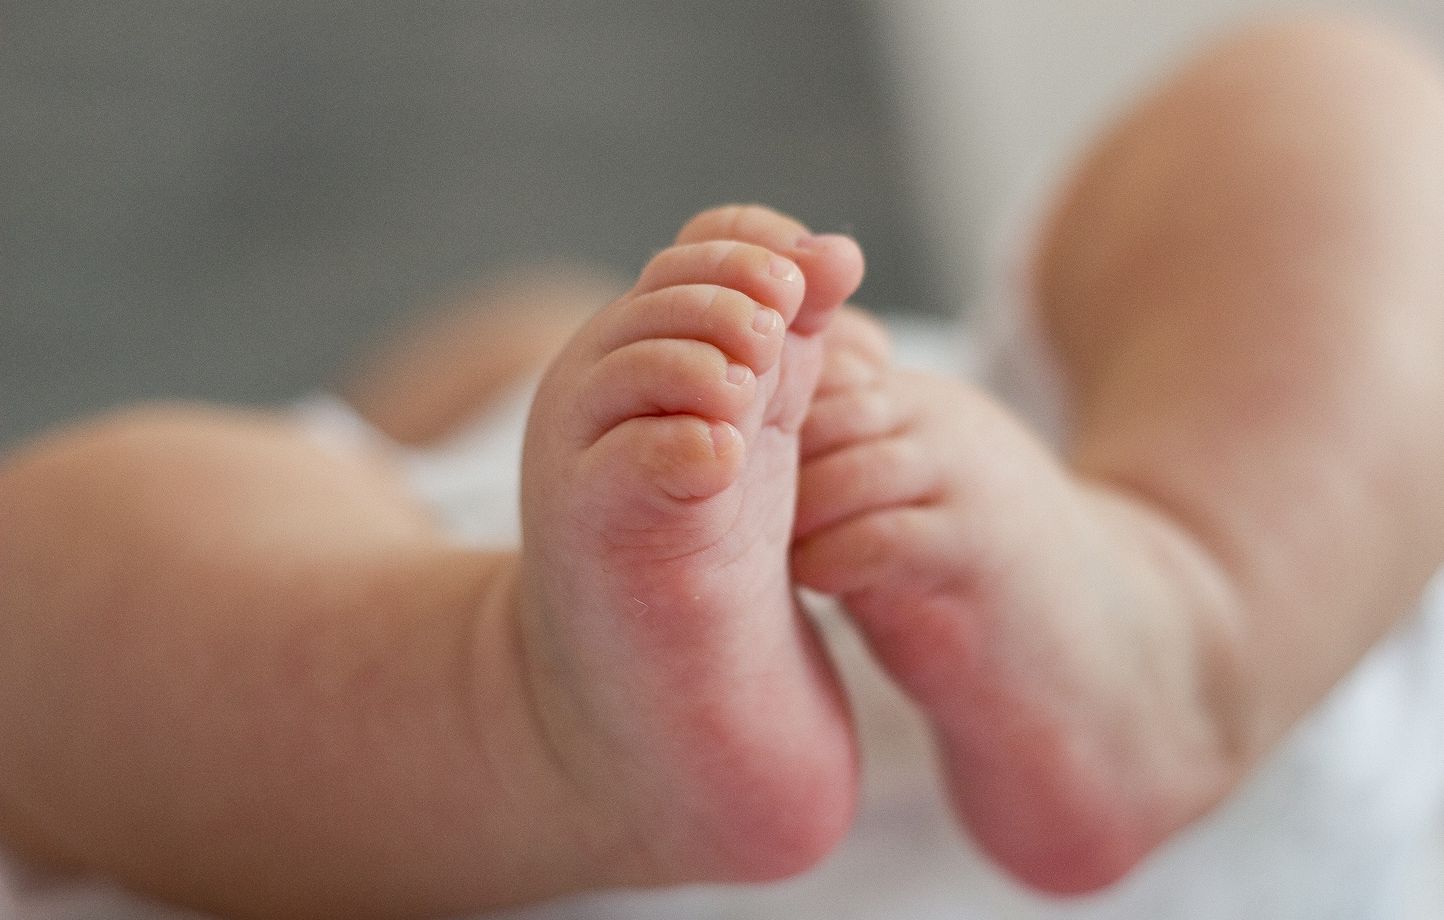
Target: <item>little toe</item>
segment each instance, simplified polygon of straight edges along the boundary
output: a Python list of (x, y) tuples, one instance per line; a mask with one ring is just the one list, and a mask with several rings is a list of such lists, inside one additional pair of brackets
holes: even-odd
[(737, 479), (745, 459), (745, 442), (737, 429), (729, 423), (684, 415), (634, 418), (612, 428), (585, 455), (581, 475), (589, 481), (608, 483), (608, 489), (597, 500), (618, 500), (624, 505), (622, 518), (633, 518), (634, 531), (623, 526), (614, 509), (602, 509), (609, 528), (609, 540), (615, 545), (661, 540), (674, 542), (676, 535), (672, 527), (657, 527), (659, 520), (676, 523), (674, 503), (707, 499), (723, 491)]

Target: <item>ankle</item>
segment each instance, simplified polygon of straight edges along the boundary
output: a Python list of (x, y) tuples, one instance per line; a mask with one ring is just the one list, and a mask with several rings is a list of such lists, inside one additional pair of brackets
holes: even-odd
[(1154, 846), (1217, 805), (1237, 784), (1261, 750), (1245, 677), (1246, 672), (1237, 593), (1228, 569), (1189, 526), (1160, 503), (1134, 490), (1105, 487), (1088, 491), (1118, 564), (1117, 577), (1126, 588), (1136, 627), (1133, 645), (1151, 658), (1143, 664), (1140, 679), (1152, 678), (1135, 689), (1152, 697), (1151, 720), (1140, 719), (1137, 774), (1152, 814)]
[(516, 552), (492, 557), (486, 587), (478, 600), (465, 644), (470, 665), (462, 700), (485, 777), (499, 806), (493, 813), (498, 836), (516, 838), (516, 850), (531, 854), (519, 861), (546, 876), (544, 896), (627, 885), (665, 883), (612, 802), (599, 792), (595, 777), (583, 768), (576, 737), (558, 708), (558, 681), (528, 627), (530, 602), (522, 588), (522, 561)]
[(691, 715), (658, 738), (651, 733), (645, 713), (638, 712), (635, 724), (606, 724), (598, 698), (626, 684), (627, 674), (615, 675), (604, 688), (579, 684), (581, 670), (558, 649), (568, 644), (554, 637), (541, 573), (528, 572), (524, 563), (516, 565), (509, 600), (515, 625), (520, 697), (526, 699), (531, 735), (557, 786), (566, 790), (592, 852), (598, 854), (600, 885), (650, 886), (694, 882), (761, 882), (791, 877), (813, 866), (836, 847), (850, 828), (857, 798), (858, 760), (850, 730), (789, 732), (779, 725), (757, 726), (700, 695), (694, 708), (672, 702), (672, 708)]
[(1117, 558), (1132, 561), (1125, 576), (1136, 588), (1136, 603), (1147, 616), (1149, 631), (1143, 638), (1153, 638), (1173, 655), (1172, 667), (1161, 672), (1170, 677), (1181, 716), (1186, 715), (1221, 771), (1235, 774), (1260, 752), (1259, 730), (1248, 682), (1247, 649), (1242, 624), (1242, 602), (1231, 570), (1188, 523), (1155, 498), (1129, 487), (1107, 486), (1091, 489), (1091, 496), (1117, 549)]
[[(1253, 749), (1239, 691), (1232, 595), (1220, 571), (1183, 528), (1149, 505), (1121, 490), (1084, 484), (1081, 493), (1091, 534), (1072, 542), (1094, 547), (1091, 569), (1105, 596), (1072, 597), (1073, 617), (1084, 616), (1087, 633), (1098, 640), (1081, 645), (1061, 672), (1072, 689), (1061, 702), (1013, 734), (1021, 749), (1004, 770), (987, 744), (992, 728), (980, 725), (977, 745), (963, 741), (950, 756), (955, 798), (962, 815), (989, 856), (1026, 884), (1051, 893), (1078, 894), (1100, 889), (1122, 878), (1157, 847), (1220, 802), (1241, 779)], [(1009, 719), (1004, 712), (974, 714), (985, 722)], [(998, 777), (986, 787), (978, 782), (985, 775)]]

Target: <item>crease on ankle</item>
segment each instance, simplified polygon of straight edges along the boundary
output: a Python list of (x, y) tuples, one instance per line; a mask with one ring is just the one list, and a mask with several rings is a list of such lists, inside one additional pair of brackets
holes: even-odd
[(664, 863), (614, 800), (609, 801), (598, 795), (598, 788), (581, 775), (561, 740), (555, 717), (548, 714), (556, 705), (549, 702), (543, 688), (558, 684), (547, 675), (547, 667), (536, 646), (535, 613), (529, 617), (524, 598), (524, 576), (520, 559), (513, 556), (498, 589), (509, 657), (513, 664), (516, 689), (526, 730), (535, 741), (541, 758), (568, 803), (561, 811), (575, 820), (569, 821), (573, 844), (586, 862), (586, 872), (594, 884), (599, 880), (609, 884), (655, 884)]
[(1205, 714), (1226, 786), (1234, 785), (1263, 752), (1266, 740), (1262, 736), (1263, 723), (1249, 648), (1244, 589), (1224, 535), (1216, 533), (1213, 525), (1143, 477), (1114, 472), (1089, 475), (1091, 488), (1148, 527), (1147, 544), (1153, 568), (1185, 614), (1189, 639), (1194, 642), (1195, 692)]

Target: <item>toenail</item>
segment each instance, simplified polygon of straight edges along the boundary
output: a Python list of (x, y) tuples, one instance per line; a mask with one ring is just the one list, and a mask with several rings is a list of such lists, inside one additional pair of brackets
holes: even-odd
[(800, 268), (794, 263), (775, 254), (771, 256), (769, 268), (773, 277), (789, 283), (799, 280), (801, 276)]
[(728, 382), (734, 385), (743, 385), (752, 375), (752, 371), (747, 366), (736, 363), (729, 363), (726, 373), (726, 378)]
[(715, 457), (722, 457), (730, 452), (741, 435), (734, 426), (725, 422), (713, 422), (710, 427), (710, 433)]
[(756, 333), (766, 336), (771, 336), (782, 324), (782, 317), (777, 311), (763, 307), (758, 310), (754, 317), (752, 327)]

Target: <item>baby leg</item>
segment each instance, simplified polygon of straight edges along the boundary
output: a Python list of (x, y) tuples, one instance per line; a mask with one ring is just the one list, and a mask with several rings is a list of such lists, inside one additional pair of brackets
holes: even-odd
[(596, 887), (774, 876), (799, 869), (827, 849), (847, 825), (855, 779), (850, 725), (833, 679), (793, 605), (786, 570), (799, 427), (821, 361), (818, 332), (861, 277), (861, 257), (850, 240), (807, 236), (801, 227), (765, 210), (742, 207), (698, 217), (627, 295), (587, 325), (553, 367), (536, 405), (526, 459), (526, 551), (482, 553), (453, 546), (382, 466), (335, 456), (275, 416), (200, 408), (140, 408), (48, 436), (4, 460), (0, 482), (0, 840), (35, 861), (112, 879), (156, 898), (231, 916), (445, 916)]
[(1179, 606), (1168, 585), (1133, 557), (1185, 558), (1121, 504), (1077, 481), (1030, 431), (984, 393), (953, 379), (899, 370), (886, 364), (884, 336), (876, 325), (853, 314), (838, 321), (829, 333), (829, 361), (804, 433), (794, 565), (799, 582), (840, 597), (883, 665), (931, 717), (956, 806), (976, 839), (1005, 866), (1034, 884), (1060, 890), (1094, 887), (1137, 861), (1179, 788), (1218, 782), (1208, 771), (1216, 739), (1195, 698), (1189, 638), (1169, 616), (1152, 616)]
[(542, 267), (507, 275), (406, 326), (355, 368), (340, 388), (341, 394), (371, 425), (399, 443), (425, 444), (441, 440), (503, 396), (507, 387), (545, 367), (587, 317), (622, 291), (624, 284), (603, 273), (569, 266)]
[(820, 395), (806, 433), (796, 563), (800, 580), (844, 594), (879, 655), (934, 718), (958, 810), (986, 850), (1027, 882), (1056, 891), (1083, 891), (1110, 882), (1170, 835), (1218, 802), (1412, 605), (1444, 556), (1444, 281), (1437, 254), (1444, 250), (1444, 86), (1437, 65), (1391, 36), (1343, 19), (1281, 19), (1243, 31), (1189, 64), (1110, 132), (1079, 168), (1052, 215), (1035, 269), (1039, 316), (1060, 356), (1075, 410), (1073, 442), (1058, 460), (983, 395), (954, 383), (919, 378), (839, 356), (841, 387)]

